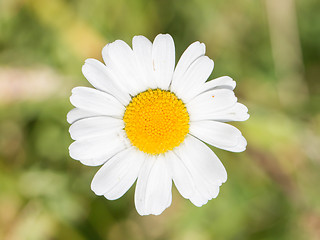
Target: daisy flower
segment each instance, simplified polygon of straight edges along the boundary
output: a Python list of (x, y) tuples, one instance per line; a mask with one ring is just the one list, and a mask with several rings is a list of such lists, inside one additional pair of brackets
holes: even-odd
[(175, 48), (173, 38), (168, 34), (158, 34), (152, 43), (143, 36), (135, 36), (132, 41), (132, 48), (123, 41), (119, 40), (106, 45), (102, 51), (104, 64), (94, 59), (87, 59), (82, 68), (83, 74), (94, 88), (84, 87), (76, 87), (72, 90), (71, 103), (76, 107), (68, 113), (67, 120), (71, 125), (69, 131), (74, 142), (69, 147), (70, 156), (88, 166), (102, 166), (94, 176), (91, 186), (96, 195), (101, 195), (110, 200), (117, 199), (124, 195), (137, 179), (134, 200), (139, 215), (160, 214), (172, 203), (172, 181), (183, 197), (190, 200), (195, 206), (201, 206), (218, 195), (220, 185), (227, 180), (226, 170), (216, 155), (205, 143), (215, 147), (234, 152), (241, 152), (245, 150), (247, 143), (239, 130), (224, 122), (233, 121), (243, 121), (248, 119), (248, 110), (243, 104), (238, 103), (233, 90), (237, 84), (229, 77), (225, 76), (206, 82), (214, 67), (213, 61), (205, 55), (205, 44), (198, 42), (193, 43), (184, 51), (175, 68)]

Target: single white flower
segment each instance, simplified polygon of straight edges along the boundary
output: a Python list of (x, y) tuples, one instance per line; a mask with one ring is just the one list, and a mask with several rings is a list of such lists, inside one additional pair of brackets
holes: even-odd
[(102, 53), (105, 64), (93, 59), (87, 59), (82, 69), (84, 75), (94, 88), (76, 87), (72, 90), (71, 103), (76, 107), (68, 113), (67, 120), (72, 124), (69, 130), (74, 142), (69, 146), (70, 156), (88, 166), (103, 165), (93, 178), (91, 189), (98, 195), (103, 195), (110, 200), (119, 199), (137, 180), (135, 194), (135, 205), (139, 215), (160, 214), (172, 203), (172, 180), (183, 197), (190, 200), (195, 206), (201, 206), (218, 195), (220, 185), (227, 180), (226, 170), (218, 158), (205, 143), (215, 147), (234, 152), (241, 152), (245, 150), (247, 142), (238, 129), (224, 122), (231, 121), (243, 121), (248, 119), (248, 110), (243, 104), (238, 103), (233, 91), (237, 83), (229, 77), (225, 76), (206, 82), (214, 67), (213, 61), (205, 55), (205, 44), (196, 41), (186, 49), (175, 67), (175, 47), (172, 37), (168, 34), (159, 34), (152, 43), (143, 36), (134, 36), (131, 49), (125, 42), (118, 40), (105, 46)]

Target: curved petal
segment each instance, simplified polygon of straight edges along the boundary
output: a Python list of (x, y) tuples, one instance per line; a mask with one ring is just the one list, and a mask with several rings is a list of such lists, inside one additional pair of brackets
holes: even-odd
[(171, 89), (172, 90), (177, 89), (177, 85), (181, 85), (184, 79), (182, 77), (194, 61), (205, 54), (205, 44), (197, 41), (197, 42), (192, 43), (184, 52), (180, 58), (175, 69), (172, 82)]
[(87, 59), (82, 67), (82, 71), (87, 80), (97, 89), (108, 93), (112, 95), (118, 99), (123, 105), (127, 105), (130, 101), (130, 97), (128, 93), (122, 92), (114, 79), (112, 79), (111, 75), (108, 69), (104, 64), (97, 60), (93, 59)]
[(163, 155), (156, 156), (150, 156), (145, 160), (138, 177), (135, 194), (135, 203), (137, 211), (141, 215), (147, 215), (151, 214), (158, 215), (162, 213), (166, 208), (170, 206), (172, 197), (171, 194), (172, 181), (167, 168), (165, 159)]
[(190, 122), (190, 134), (215, 147), (234, 152), (241, 152), (245, 150), (247, 144), (246, 141), (239, 130), (235, 127), (231, 125), (225, 123), (213, 121), (199, 121), (195, 122)]
[(156, 36), (156, 37), (153, 43), (152, 56), (153, 70), (154, 70), (156, 82), (158, 87), (165, 90), (168, 90), (170, 84), (172, 79), (174, 70), (175, 62), (175, 49), (174, 42), (172, 38), (169, 34), (160, 34)]
[(142, 79), (146, 87), (153, 89), (157, 88), (157, 86), (153, 69), (152, 58), (152, 44), (150, 40), (143, 36), (134, 36), (132, 42), (133, 53), (135, 57), (137, 64), (138, 67), (140, 71)]
[(108, 44), (103, 48), (102, 55), (107, 67), (122, 87), (124, 89), (128, 92), (133, 96), (137, 94), (142, 91), (145, 87), (137, 70), (137, 66), (135, 60), (132, 49), (123, 41), (117, 40)]
[(107, 162), (103, 165), (95, 175), (93, 179), (91, 184), (91, 188), (95, 193), (97, 195), (104, 195), (107, 199), (112, 200), (119, 198), (128, 191), (135, 181), (137, 177), (143, 162), (144, 162), (145, 156), (143, 153), (137, 150), (133, 147), (132, 147), (119, 153), (114, 156)]
[(199, 121), (206, 120), (212, 120), (222, 122), (239, 121), (243, 121), (247, 120), (250, 116), (248, 113), (248, 108), (244, 105), (240, 103), (237, 102), (231, 107), (225, 109), (221, 111), (211, 112), (208, 111), (206, 114), (201, 114), (201, 118), (202, 119), (198, 118)]
[(109, 134), (78, 140), (72, 143), (69, 147), (69, 153), (72, 158), (76, 160), (79, 160), (82, 164), (90, 166), (97, 166), (102, 164), (117, 153), (131, 146), (127, 139), (125, 137), (123, 130), (115, 132)]
[(183, 161), (172, 151), (168, 151), (165, 155), (166, 160), (168, 168), (170, 171), (170, 176), (171, 174), (173, 180), (176, 187), (180, 193), (184, 198), (189, 199), (193, 194), (196, 188), (194, 184), (193, 178), (190, 172), (186, 166), (185, 166)]
[(177, 95), (180, 98), (185, 102), (190, 102), (188, 101), (198, 95), (202, 86), (208, 78), (210, 75), (213, 69), (214, 65), (214, 63), (209, 57), (205, 56), (201, 56), (193, 62), (182, 77), (182, 79), (179, 84), (176, 85), (176, 89), (171, 88)]
[(100, 115), (105, 115), (117, 117), (121, 118), (124, 114), (125, 108), (118, 100), (111, 95), (107, 93), (91, 88), (85, 87), (76, 87), (72, 89), (72, 96), (70, 97), (70, 101), (75, 107), (91, 112), (96, 113)]
[(76, 122), (70, 126), (69, 131), (72, 139), (77, 140), (95, 137), (97, 136), (106, 135), (112, 133), (114, 133), (124, 128), (124, 125), (123, 120), (111, 117), (103, 116), (98, 116), (100, 117), (95, 117), (83, 119)]
[(173, 180), (182, 196), (190, 200), (194, 205), (199, 206), (206, 204), (208, 200), (217, 197), (219, 190), (219, 186), (227, 180), (227, 174), (224, 167), (216, 155), (203, 143), (197, 139), (189, 135), (181, 145), (173, 150), (176, 155), (174, 161), (170, 165), (173, 170), (172, 175)]
[(79, 120), (86, 118), (97, 116), (101, 116), (100, 114), (94, 113), (90, 111), (82, 110), (84, 109), (75, 108), (71, 110), (70, 110), (67, 115), (67, 122), (71, 124)]
[(214, 113), (231, 107), (237, 102), (237, 98), (235, 96), (233, 91), (226, 89), (215, 89), (217, 90), (212, 90), (202, 93), (194, 98), (189, 102), (186, 105), (188, 112), (190, 116), (190, 121), (197, 121), (203, 119), (209, 114), (214, 114)]
[(201, 92), (204, 92), (209, 91), (215, 89), (227, 89), (232, 90), (236, 87), (236, 83), (231, 77), (227, 76), (223, 76), (209, 81), (203, 84)]

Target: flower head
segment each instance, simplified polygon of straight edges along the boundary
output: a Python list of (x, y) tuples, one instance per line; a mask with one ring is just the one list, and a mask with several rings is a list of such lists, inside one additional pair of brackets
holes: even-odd
[(68, 113), (67, 119), (71, 126), (69, 130), (74, 142), (69, 146), (70, 156), (86, 165), (93, 166), (102, 165), (94, 177), (90, 188), (98, 195), (102, 195), (111, 200), (121, 197), (136, 181), (135, 200), (136, 209), (140, 215), (161, 214), (172, 202), (172, 180), (183, 197), (190, 200), (195, 206), (201, 206), (218, 195), (219, 188), (227, 179), (226, 170), (218, 158), (205, 143), (215, 147), (234, 152), (244, 151), (247, 143), (239, 130), (224, 122), (233, 121), (243, 121), (248, 119), (248, 110), (243, 104), (238, 103), (233, 91), (236, 84), (229, 76), (207, 81), (213, 69), (213, 61), (205, 55), (205, 44), (197, 42), (191, 44), (185, 51), (175, 67), (175, 49), (172, 37), (168, 34), (159, 34), (152, 43), (144, 36), (134, 36), (131, 49), (125, 42), (118, 40), (109, 44), (103, 49), (102, 54), (105, 64), (93, 59), (87, 59), (82, 69), (84, 75), (94, 88), (77, 87), (72, 90), (71, 103), (76, 107)]

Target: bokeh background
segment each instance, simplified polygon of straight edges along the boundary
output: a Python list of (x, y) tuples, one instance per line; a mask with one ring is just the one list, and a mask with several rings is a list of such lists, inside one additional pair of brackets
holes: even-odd
[[(316, 0), (192, 0), (188, 1), (180, 0), (131, 0), (0, 0), (0, 239), (8, 240), (69, 239), (75, 240), (126, 239), (138, 240), (143, 239), (204, 240), (211, 239), (320, 239), (320, 66), (320, 2)], [(94, 195), (90, 188), (91, 179), (99, 167), (86, 167), (68, 156), (68, 147), (71, 142), (65, 115), (72, 107), (68, 100), (72, 88), (79, 85), (88, 86), (86, 79), (82, 76), (81, 67), (85, 59), (91, 57), (102, 60), (101, 51), (105, 44), (120, 38), (129, 43), (134, 35), (142, 34), (153, 40), (158, 33), (170, 33), (175, 40), (177, 60), (189, 43), (199, 40), (207, 45), (207, 55), (215, 61), (215, 67), (211, 79), (228, 74), (237, 81), (236, 93), (240, 101), (248, 106), (251, 117), (248, 121), (234, 124), (241, 130), (248, 141), (247, 151), (235, 154), (213, 148), (228, 170), (228, 180), (222, 187), (218, 197), (199, 209), (182, 198), (174, 187), (172, 206), (161, 215), (141, 217), (136, 212), (133, 200), (134, 188), (117, 201), (110, 201)]]

